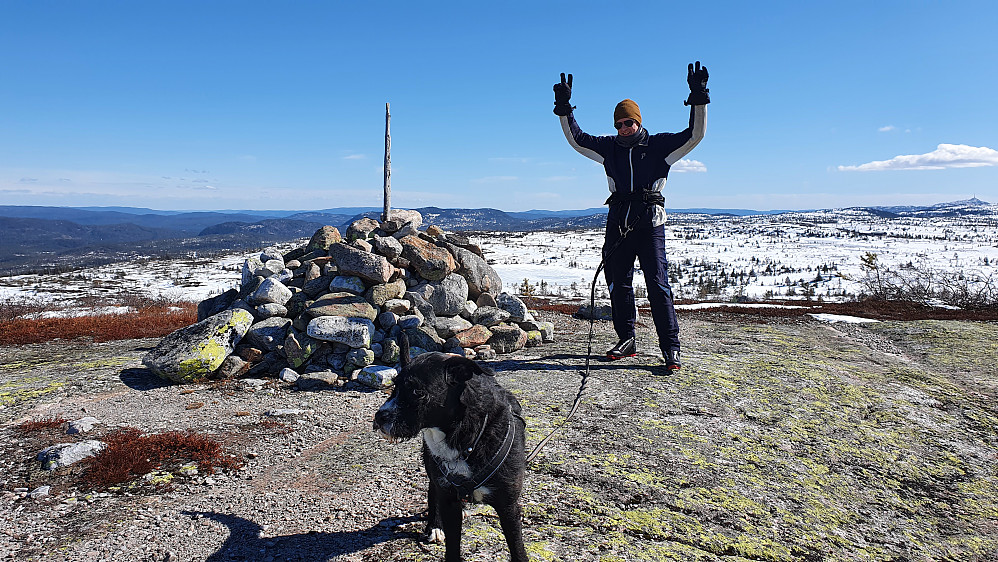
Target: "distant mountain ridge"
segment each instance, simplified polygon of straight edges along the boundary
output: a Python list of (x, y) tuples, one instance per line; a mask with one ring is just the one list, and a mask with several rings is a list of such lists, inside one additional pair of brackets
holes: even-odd
[[(360, 217), (380, 217), (381, 209), (373, 207), (349, 207), (307, 211), (209, 211), (201, 212), (167, 211), (122, 207), (96, 208), (0, 206), (0, 273), (14, 273), (43, 263), (77, 265), (84, 259), (121, 260), (143, 253), (147, 255), (235, 251), (306, 237), (324, 224), (344, 229)], [(603, 228), (606, 218), (606, 208), (555, 211), (539, 210), (508, 212), (496, 209), (451, 209), (424, 207), (417, 209), (422, 215), (425, 223), (456, 231), (556, 231)], [(975, 198), (926, 206), (878, 206), (819, 211), (825, 213), (852, 212), (868, 213), (882, 218), (918, 217), (992, 216), (998, 221), (998, 206)], [(672, 220), (704, 220), (697, 217), (805, 214), (818, 211), (754, 211), (739, 209), (667, 209)]]

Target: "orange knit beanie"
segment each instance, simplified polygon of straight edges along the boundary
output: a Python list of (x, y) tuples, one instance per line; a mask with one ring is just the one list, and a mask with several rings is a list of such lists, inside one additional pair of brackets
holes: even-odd
[(641, 123), (641, 115), (638, 105), (632, 99), (625, 99), (616, 105), (614, 112), (614, 122), (627, 118), (633, 119), (639, 123)]

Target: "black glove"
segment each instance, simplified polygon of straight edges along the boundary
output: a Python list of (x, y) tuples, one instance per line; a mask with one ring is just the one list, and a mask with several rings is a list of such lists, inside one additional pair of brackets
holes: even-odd
[(706, 87), (708, 78), (707, 68), (705, 66), (701, 67), (700, 61), (696, 61), (696, 65), (691, 63), (688, 67), (688, 77), (687, 79), (691, 92), (688, 98), (683, 105), (704, 105), (710, 103), (709, 94), (709, 89)]
[(575, 107), (570, 104), (572, 81), (572, 74), (567, 74), (567, 83), (565, 73), (561, 73), (561, 82), (554, 85), (553, 89), (555, 94), (554, 113), (560, 116), (565, 116), (571, 113)]

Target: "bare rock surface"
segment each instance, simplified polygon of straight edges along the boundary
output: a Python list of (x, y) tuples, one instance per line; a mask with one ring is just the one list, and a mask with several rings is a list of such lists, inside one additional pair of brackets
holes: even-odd
[[(998, 365), (998, 324), (977, 322), (931, 321), (829, 324), (805, 317), (749, 319), (716, 313), (682, 313), (684, 370), (667, 374), (650, 326), (639, 326), (639, 356), (611, 363), (594, 358), (579, 410), (528, 467), (523, 496), (525, 542), (533, 560), (686, 560), (697, 561), (994, 560), (998, 555)], [(0, 559), (87, 561), (239, 560), (364, 561), (441, 560), (443, 546), (421, 542), (426, 482), (420, 463), (418, 439), (390, 446), (371, 431), (371, 418), (388, 394), (354, 382), (306, 390), (271, 377), (254, 386), (230, 381), (178, 386), (151, 373), (140, 361), (157, 340), (133, 340), (105, 343), (63, 342), (0, 348)], [(152, 433), (186, 429), (215, 439), (245, 464), (232, 472), (159, 474), (117, 488), (93, 489), (82, 484), (83, 462), (45, 472), (35, 455), (47, 446), (70, 441), (100, 440), (122, 425)], [(520, 401), (528, 424), (527, 451), (564, 420), (580, 387), (589, 323), (541, 311), (537, 320), (557, 320), (559, 337), (542, 347), (526, 348), (489, 363)], [(464, 559), (479, 562), (507, 559), (506, 548), (491, 508), (474, 508), (465, 516)], [(100, 420), (85, 436), (66, 435), (64, 428), (23, 432), (22, 421), (85, 416)], [(616, 341), (607, 322), (597, 322), (594, 353), (601, 353)]]

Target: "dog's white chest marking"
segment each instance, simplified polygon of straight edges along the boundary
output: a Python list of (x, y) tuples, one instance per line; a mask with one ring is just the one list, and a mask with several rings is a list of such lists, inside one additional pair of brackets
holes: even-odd
[(460, 451), (449, 446), (446, 442), (446, 434), (438, 428), (432, 427), (423, 430), (423, 439), (430, 452), (438, 461), (442, 469), (451, 474), (460, 475), (471, 478), (471, 473), (470, 468), (465, 460), (461, 458)]

